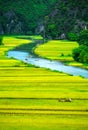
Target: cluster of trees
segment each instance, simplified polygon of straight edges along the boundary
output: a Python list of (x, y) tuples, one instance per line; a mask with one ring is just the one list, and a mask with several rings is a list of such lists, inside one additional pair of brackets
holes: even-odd
[(88, 65), (88, 30), (84, 30), (80, 32), (77, 38), (78, 44), (79, 42), (79, 47), (73, 50), (73, 57), (76, 61), (84, 63), (87, 63)]
[[(44, 18), (44, 17), (50, 13), (52, 9), (52, 8), (55, 4), (57, 0), (13, 0), (15, 1), (11, 0), (0, 0), (0, 25), (1, 23), (3, 27), (4, 25), (4, 29), (6, 24), (7, 24), (7, 21), (5, 20), (8, 20), (4, 18), (4, 15), (6, 15), (6, 13), (12, 11), (21, 16), (21, 19), (19, 16), (19, 20), (20, 18), (22, 22), (23, 20), (23, 24), (24, 22), (26, 27), (25, 30), (26, 34), (32, 35), (35, 34), (35, 31), (39, 23), (40, 25), (42, 21), (43, 24)], [(4, 32), (8, 34), (8, 32), (5, 28), (6, 32)]]

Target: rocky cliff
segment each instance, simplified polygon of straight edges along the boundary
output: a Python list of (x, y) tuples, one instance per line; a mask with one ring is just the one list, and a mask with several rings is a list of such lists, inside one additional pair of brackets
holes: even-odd
[(11, 10), (10, 11), (3, 13), (4, 12), (0, 13), (0, 16), (2, 20), (0, 23), (0, 34), (25, 34), (26, 32), (26, 28), (25, 30), (26, 26), (26, 25), (23, 18), (21, 18), (21, 15), (16, 13), (17, 12), (15, 12)]
[(48, 15), (48, 19), (46, 25), (46, 36), (56, 38), (62, 38), (62, 39), (66, 37), (67, 37), (68, 33), (71, 32), (75, 33), (79, 33), (80, 31), (88, 28), (88, 12), (87, 14), (88, 10), (87, 6), (88, 4), (88, 0), (82, 0), (84, 1), (77, 0), (79, 1), (75, 0), (72, 2), (71, 0), (67, 1), (69, 0), (58, 0), (56, 4), (53, 8), (52, 12)]

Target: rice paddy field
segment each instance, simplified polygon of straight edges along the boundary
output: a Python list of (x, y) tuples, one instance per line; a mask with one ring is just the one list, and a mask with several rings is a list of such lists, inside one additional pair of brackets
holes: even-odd
[[(16, 47), (22, 44), (31, 44), (32, 41), (27, 39), (18, 38), (10, 36), (4, 36), (2, 40), (3, 45), (0, 45), (0, 130), (87, 130), (88, 128), (88, 79), (83, 78), (79, 76), (75, 76), (67, 75), (67, 74), (55, 71), (52, 71), (48, 69), (35, 67), (36, 66), (29, 65), (15, 59), (11, 58), (9, 59), (7, 56), (7, 51)], [(65, 41), (64, 41), (51, 41), (47, 43), (39, 46), (38, 47), (35, 51), (38, 55), (51, 59), (55, 59), (65, 61), (71, 61), (73, 65), (73, 60), (71, 56), (72, 50), (74, 48), (78, 46), (74, 41), (74, 43)], [(71, 101), (67, 100), (71, 98)], [(60, 45), (61, 43), (62, 42), (62, 45)], [(36, 36), (35, 39), (37, 39)]]
[(47, 58), (53, 60), (59, 60), (63, 62), (68, 65), (76, 66), (86, 68), (88, 69), (88, 65), (85, 65), (81, 63), (79, 63), (75, 61), (74, 60), (72, 56), (72, 51), (73, 49), (78, 47), (79, 46), (77, 42), (70, 41), (70, 42), (66, 40), (51, 40), (46, 43), (42, 45), (40, 45), (37, 49), (36, 47), (35, 53), (45, 58)]

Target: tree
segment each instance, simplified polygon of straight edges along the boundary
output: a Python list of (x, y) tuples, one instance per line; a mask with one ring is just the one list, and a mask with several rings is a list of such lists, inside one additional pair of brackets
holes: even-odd
[(84, 30), (79, 33), (78, 40), (77, 40), (79, 44), (80, 45), (84, 45), (88, 46), (88, 29)]
[(73, 57), (76, 61), (84, 63), (88, 63), (88, 30), (84, 30), (80, 32), (78, 38), (78, 40), (77, 40), (79, 44), (79, 47), (73, 50)]
[(77, 48), (76, 47), (73, 51), (72, 55), (74, 59), (74, 60), (79, 62), (80, 60), (79, 56), (80, 58), (80, 54), (83, 48), (83, 46), (80, 47)]
[(68, 35), (68, 39), (71, 41), (77, 41), (78, 39), (78, 35), (72, 32), (69, 32)]
[(87, 47), (82, 45), (83, 46), (80, 46), (77, 48), (73, 50), (73, 57), (76, 61), (84, 63), (88, 63), (88, 48)]
[(0, 37), (0, 45), (2, 45), (2, 41), (3, 37), (1, 35)]

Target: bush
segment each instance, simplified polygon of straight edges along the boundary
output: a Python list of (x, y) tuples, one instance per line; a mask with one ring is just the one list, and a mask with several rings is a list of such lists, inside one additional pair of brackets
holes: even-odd
[(1, 35), (0, 37), (0, 45), (2, 45), (2, 39), (3, 39)]
[(67, 38), (71, 41), (77, 41), (78, 39), (78, 35), (72, 32), (69, 32), (67, 37), (69, 37)]
[(84, 63), (87, 63), (88, 65), (88, 50), (87, 52), (84, 56)]
[(84, 63), (88, 63), (88, 30), (84, 30), (80, 32), (77, 40), (80, 46), (77, 48), (73, 50), (73, 57), (76, 61)]
[(84, 63), (88, 63), (88, 48), (85, 46), (81, 46), (73, 50), (73, 57), (76, 61)]
[(72, 55), (74, 59), (74, 60), (79, 61), (79, 57), (81, 52), (81, 48), (79, 47), (80, 48), (75, 48), (73, 51)]
[(83, 63), (88, 63), (88, 48), (86, 47), (84, 47), (81, 51), (79, 58), (79, 61)]
[(78, 40), (77, 40), (79, 44), (80, 45), (84, 45), (88, 46), (88, 29), (86, 30), (84, 30), (79, 33)]

